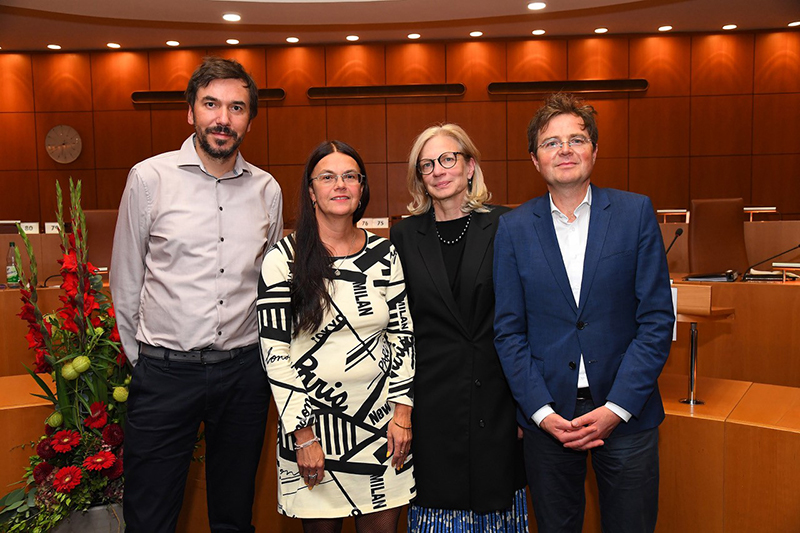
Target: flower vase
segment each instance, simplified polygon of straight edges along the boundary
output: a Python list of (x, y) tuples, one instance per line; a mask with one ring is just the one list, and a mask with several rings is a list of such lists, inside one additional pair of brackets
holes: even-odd
[(75, 512), (65, 519), (54, 528), (52, 529), (52, 533), (121, 533), (125, 530), (123, 520), (122, 505), (118, 504), (110, 505), (98, 505), (90, 507), (86, 512)]

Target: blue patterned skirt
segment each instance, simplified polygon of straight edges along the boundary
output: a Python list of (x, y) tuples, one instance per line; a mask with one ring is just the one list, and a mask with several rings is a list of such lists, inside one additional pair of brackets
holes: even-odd
[(528, 516), (526, 494), (524, 487), (515, 493), (514, 500), (511, 507), (505, 510), (486, 513), (477, 513), (470, 510), (445, 510), (420, 507), (413, 504), (409, 506), (408, 517), (408, 533), (528, 533)]

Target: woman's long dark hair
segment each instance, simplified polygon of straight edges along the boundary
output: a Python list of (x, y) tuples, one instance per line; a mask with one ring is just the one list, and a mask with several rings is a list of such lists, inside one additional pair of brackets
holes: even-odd
[(363, 160), (353, 147), (341, 141), (331, 140), (322, 143), (313, 150), (305, 165), (302, 182), (299, 193), (299, 214), (296, 225), (294, 263), (291, 292), (293, 336), (297, 336), (302, 330), (312, 334), (320, 327), (324, 313), (330, 306), (332, 302), (328, 289), (330, 280), (334, 278), (331, 256), (320, 238), (316, 216), (309, 189), (312, 185), (311, 174), (320, 160), (334, 152), (338, 152), (351, 157), (356, 161), (359, 171), (363, 176), (361, 200), (352, 218), (354, 225), (361, 219), (368, 205), (370, 193)]

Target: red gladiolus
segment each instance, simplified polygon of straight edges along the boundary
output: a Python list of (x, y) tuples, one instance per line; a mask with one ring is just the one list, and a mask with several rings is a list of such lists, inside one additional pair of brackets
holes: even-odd
[(48, 476), (52, 473), (54, 467), (48, 463), (44, 462), (35, 466), (33, 472), (34, 481), (39, 485), (43, 484), (46, 480)]
[(52, 447), (56, 452), (64, 453), (71, 451), (80, 441), (80, 434), (78, 431), (70, 430), (62, 430), (55, 434), (51, 441)]
[(124, 432), (121, 426), (117, 424), (113, 423), (105, 427), (102, 433), (103, 441), (110, 446), (119, 446), (124, 440)]
[(56, 451), (53, 446), (52, 439), (46, 439), (39, 442), (36, 447), (36, 452), (38, 456), (45, 460), (50, 459), (56, 456)]
[(58, 310), (58, 315), (63, 321), (62, 329), (78, 334), (79, 332), (78, 326), (75, 322), (75, 318), (76, 314), (74, 309), (70, 307), (65, 307)]
[(73, 299), (77, 296), (78, 290), (78, 278), (76, 274), (70, 273), (62, 273), (63, 281), (61, 287), (66, 293), (69, 297)]
[(85, 418), (84, 425), (91, 428), (101, 428), (106, 425), (108, 417), (105, 404), (102, 402), (94, 402), (90, 408), (90, 415)]
[[(70, 252), (63, 255), (61, 272), (77, 272), (77, 265), (78, 265), (76, 253), (74, 250), (70, 250)], [(74, 244), (71, 245), (74, 246)]]
[(36, 323), (35, 310), (33, 305), (27, 300), (23, 298), (23, 305), (21, 311), (18, 315), (22, 320), (32, 323)]
[(117, 363), (120, 368), (124, 367), (126, 363), (127, 359), (123, 348), (120, 346), (119, 348), (120, 350), (117, 356)]
[(44, 350), (38, 348), (35, 352), (35, 373), (48, 373), (53, 369), (44, 357), (49, 354)]
[(124, 470), (123, 465), (123, 461), (121, 457), (117, 457), (115, 461), (111, 467), (101, 472), (104, 475), (110, 480), (113, 480), (118, 478), (122, 475)]
[(78, 486), (82, 478), (82, 472), (78, 467), (72, 466), (67, 466), (58, 470), (53, 481), (53, 486), (57, 492), (68, 493)]
[(116, 459), (113, 453), (106, 451), (100, 451), (95, 455), (87, 457), (83, 462), (83, 466), (88, 470), (104, 470), (112, 467)]

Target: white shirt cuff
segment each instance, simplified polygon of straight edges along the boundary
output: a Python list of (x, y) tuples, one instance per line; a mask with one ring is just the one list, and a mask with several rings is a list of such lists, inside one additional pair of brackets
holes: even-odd
[(620, 417), (623, 421), (627, 423), (630, 419), (632, 417), (631, 413), (630, 413), (618, 405), (612, 402), (606, 401), (605, 406), (615, 414)]
[(542, 407), (534, 413), (531, 417), (531, 419), (538, 427), (546, 416), (555, 413), (554, 409), (548, 404)]

